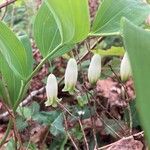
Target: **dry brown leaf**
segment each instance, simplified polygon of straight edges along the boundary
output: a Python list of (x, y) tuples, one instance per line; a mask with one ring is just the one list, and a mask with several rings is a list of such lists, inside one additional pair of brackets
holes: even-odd
[(119, 141), (108, 148), (105, 150), (142, 150), (143, 149), (143, 145), (142, 142), (135, 140), (133, 138), (131, 139), (123, 139), (119, 140)]
[[(124, 107), (126, 106), (126, 99), (123, 97), (121, 87), (122, 85), (118, 82), (114, 81), (112, 78), (108, 78), (104, 80), (99, 80), (97, 83), (96, 90), (98, 95), (108, 99), (108, 103), (110, 106), (111, 107), (115, 106)], [(129, 100), (134, 98), (135, 97), (133, 85), (133, 81), (131, 80), (129, 80), (129, 82), (128, 80), (124, 86), (126, 87), (126, 91), (129, 98)]]
[(46, 126), (39, 126), (41, 125), (37, 126), (37, 127), (32, 129), (30, 139), (33, 143), (42, 143), (43, 140), (47, 131), (48, 131), (48, 127)]

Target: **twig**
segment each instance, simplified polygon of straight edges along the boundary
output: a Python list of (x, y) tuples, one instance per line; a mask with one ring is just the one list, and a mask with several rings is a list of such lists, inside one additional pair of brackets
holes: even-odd
[(23, 145), (22, 144), (21, 138), (16, 125), (16, 119), (14, 113), (13, 115), (14, 117), (12, 119), (14, 128), (13, 132), (14, 131), (15, 140), (16, 140), (15, 146), (17, 147), (17, 140), (19, 144), (19, 149), (22, 149)]
[(117, 119), (113, 116), (111, 114), (102, 104), (98, 101), (97, 100), (93, 94), (89, 92), (89, 90), (84, 86), (83, 86), (87, 93), (89, 93), (94, 100), (94, 102), (97, 102), (100, 107), (104, 110), (105, 110), (106, 113), (113, 119), (114, 119), (115, 122), (119, 125), (123, 132), (124, 131), (125, 132), (124, 128), (122, 126)]
[(73, 115), (65, 106), (58, 102), (59, 107), (65, 111), (71, 116), (72, 116), (78, 120), (80, 127), (84, 137), (84, 139), (86, 146), (87, 150), (89, 150), (88, 142), (87, 141), (84, 131), (81, 121), (79, 117)]
[(3, 14), (1, 18), (1, 22), (3, 20), (6, 14), (7, 10), (7, 6), (6, 6)]
[[(97, 150), (98, 146), (96, 134), (96, 131), (94, 122), (92, 114), (92, 111), (89, 103), (88, 104), (90, 109), (90, 113), (92, 125), (93, 134), (95, 143), (95, 150)], [(86, 96), (89, 102), (90, 102), (91, 101), (88, 95), (87, 90), (86, 92)], [(96, 107), (95, 110), (96, 112)], [(86, 87), (85, 86), (85, 88), (86, 88)], [(95, 103), (94, 102), (94, 104), (95, 104)]]
[(144, 135), (144, 131), (140, 131), (142, 132), (139, 132), (130, 136), (126, 137), (124, 137), (121, 139), (115, 142), (102, 147), (98, 148), (98, 150), (102, 150), (107, 148), (111, 146), (116, 144), (122, 140), (127, 140), (131, 139), (135, 137), (142, 136)]
[(80, 119), (78, 119), (79, 124), (82, 132), (83, 134), (84, 139), (86, 147), (87, 150), (89, 150), (89, 147), (86, 136), (83, 128), (82, 123)]
[(7, 130), (6, 130), (4, 135), (0, 141), (0, 149), (2, 146), (5, 142), (10, 132), (10, 130), (12, 126), (12, 120), (10, 118), (7, 128)]
[(7, 6), (15, 2), (16, 1), (18, 0), (10, 0), (8, 1), (8, 0), (4, 2), (5, 3), (0, 4), (0, 9), (2, 9), (2, 8)]
[[(111, 70), (114, 74), (116, 77), (118, 81), (121, 85), (122, 86), (121, 89), (123, 98), (127, 100), (129, 99), (129, 96), (125, 85), (124, 84), (115, 72), (111, 66), (110, 64), (109, 66)], [(129, 126), (130, 132), (129, 130), (130, 134), (131, 136), (132, 134), (132, 128), (133, 124), (132, 119), (132, 114), (129, 102), (127, 102), (127, 108), (129, 116)]]
[(108, 125), (102, 117), (96, 112), (96, 113), (98, 117), (107, 127), (108, 128), (119, 138), (122, 139), (120, 138), (124, 138), (116, 132), (112, 127)]
[(75, 142), (72, 137), (68, 131), (68, 126), (66, 117), (63, 112), (65, 126), (65, 130), (73, 145), (76, 150), (79, 150)]
[(60, 108), (67, 112), (69, 115), (77, 119), (78, 119), (78, 117), (72, 114), (64, 105), (57, 101)]
[[(24, 106), (29, 103), (32, 99), (32, 98), (38, 94), (40, 94), (44, 92), (45, 90), (45, 86), (43, 87), (38, 90), (32, 91), (29, 96), (28, 96), (23, 100), (24, 101), (20, 103), (20, 106)], [(0, 114), (0, 120), (7, 117), (9, 114), (8, 112), (3, 112), (5, 113)], [(12, 111), (10, 110), (9, 110), (10, 112)]]

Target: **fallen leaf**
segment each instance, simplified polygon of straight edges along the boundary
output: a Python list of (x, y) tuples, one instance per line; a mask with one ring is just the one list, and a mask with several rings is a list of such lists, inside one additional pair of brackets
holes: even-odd
[(143, 145), (142, 142), (132, 139), (134, 138), (130, 139), (124, 139), (124, 138), (120, 140), (119, 141), (108, 148), (105, 150), (142, 150), (143, 149)]

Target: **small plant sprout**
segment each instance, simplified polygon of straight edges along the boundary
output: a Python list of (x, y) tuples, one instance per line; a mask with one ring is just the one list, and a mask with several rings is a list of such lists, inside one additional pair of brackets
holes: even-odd
[(57, 94), (58, 96), (58, 85), (57, 80), (55, 76), (56, 75), (50, 74), (48, 77), (46, 87), (47, 101), (45, 102), (45, 106), (48, 106), (57, 107), (57, 102), (58, 102), (62, 99), (58, 99)]
[(65, 79), (64, 83), (65, 81), (65, 87), (64, 85), (63, 91), (67, 91), (71, 94), (75, 94), (74, 93), (76, 90), (76, 88), (75, 88), (77, 80), (78, 74), (77, 62), (76, 61), (74, 58), (71, 58), (68, 62), (65, 73)]
[(127, 52), (125, 52), (124, 56), (121, 62), (120, 71), (121, 80), (124, 82), (128, 80), (128, 79), (132, 74), (131, 66), (130, 63)]
[(93, 54), (95, 55), (92, 57), (90, 65), (88, 71), (88, 79), (91, 84), (95, 84), (99, 78), (101, 74), (101, 56), (97, 54)]

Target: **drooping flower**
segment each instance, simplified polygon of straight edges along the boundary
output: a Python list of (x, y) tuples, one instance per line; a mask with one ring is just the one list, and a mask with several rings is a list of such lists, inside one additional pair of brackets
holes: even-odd
[(128, 78), (132, 75), (132, 71), (129, 58), (128, 59), (128, 55), (126, 51), (124, 55), (124, 56), (121, 62), (120, 71), (121, 80), (124, 82), (128, 80)]
[(77, 79), (78, 75), (78, 71), (77, 64), (76, 60), (74, 58), (70, 58), (72, 59), (68, 59), (70, 60), (68, 61), (65, 73), (65, 78), (64, 83), (65, 81), (65, 87), (64, 85), (63, 91), (67, 91), (71, 94), (75, 94), (74, 93), (76, 90), (75, 86), (76, 86)]
[(47, 101), (45, 102), (45, 106), (50, 106), (57, 107), (58, 100), (59, 101), (61, 100), (59, 99), (58, 99), (57, 94), (58, 96), (58, 85), (57, 80), (55, 76), (56, 75), (50, 74), (48, 77), (47, 81), (46, 88)]
[(101, 74), (101, 56), (97, 54), (93, 54), (95, 55), (92, 57), (88, 71), (88, 79), (91, 84), (95, 84), (99, 78)]

